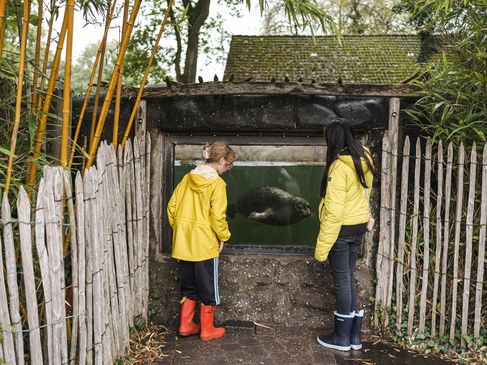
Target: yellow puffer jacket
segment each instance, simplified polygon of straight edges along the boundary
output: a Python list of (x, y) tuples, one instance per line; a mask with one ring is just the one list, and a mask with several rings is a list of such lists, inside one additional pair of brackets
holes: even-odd
[[(320, 231), (317, 240), (315, 251), (315, 259), (319, 261), (325, 261), (328, 257), (328, 255), (339, 235), (342, 226), (350, 226), (368, 222), (370, 212), (369, 203), (365, 189), (358, 180), (351, 155), (340, 155), (336, 161), (332, 164), (329, 170), (326, 193), (319, 206)], [(366, 183), (368, 187), (372, 186), (373, 175), (363, 157), (362, 159), (362, 166), (364, 171)]]
[(219, 241), (227, 241), (230, 237), (226, 215), (227, 201), (226, 184), (214, 169), (207, 165), (201, 165), (186, 175), (175, 189), (169, 201), (167, 209), (168, 219), (173, 229), (172, 258), (188, 261), (202, 261), (219, 256)]

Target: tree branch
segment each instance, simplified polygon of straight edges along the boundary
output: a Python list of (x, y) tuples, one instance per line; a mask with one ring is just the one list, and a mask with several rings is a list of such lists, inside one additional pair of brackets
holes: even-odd
[[(176, 80), (180, 82), (182, 82), (181, 68), (181, 63), (182, 43), (181, 36), (176, 26), (175, 27), (176, 21), (175, 17), (174, 12), (172, 7), (170, 11), (170, 16), (171, 22), (175, 31), (175, 33), (177, 45), (175, 57), (175, 64)], [(168, 5), (170, 1), (171, 0), (167, 0)], [(183, 0), (183, 4), (185, 1), (187, 0)]]
[(199, 0), (196, 5), (196, 6), (188, 10), (188, 33), (185, 64), (184, 73), (182, 76), (182, 81), (187, 83), (194, 82), (196, 78), (196, 74), (198, 55), (198, 46), (200, 30), (202, 26), (208, 17), (209, 11), (210, 0)]

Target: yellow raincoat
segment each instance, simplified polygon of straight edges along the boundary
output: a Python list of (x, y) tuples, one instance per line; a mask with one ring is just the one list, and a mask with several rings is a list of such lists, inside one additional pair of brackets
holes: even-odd
[(188, 261), (202, 261), (219, 256), (219, 241), (227, 241), (230, 237), (226, 215), (227, 201), (226, 184), (214, 169), (207, 165), (201, 165), (186, 175), (175, 189), (169, 201), (167, 209), (168, 219), (173, 231), (172, 258)]
[[(320, 231), (317, 240), (315, 251), (315, 259), (319, 261), (325, 261), (328, 255), (339, 235), (342, 226), (351, 226), (368, 222), (370, 211), (368, 198), (365, 189), (358, 180), (351, 155), (340, 155), (333, 163), (329, 169), (326, 193), (319, 206)], [(372, 187), (373, 175), (363, 157), (361, 160), (367, 186)]]

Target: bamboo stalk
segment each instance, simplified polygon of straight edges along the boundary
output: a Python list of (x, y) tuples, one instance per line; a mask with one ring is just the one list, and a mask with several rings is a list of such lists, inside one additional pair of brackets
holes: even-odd
[(36, 140), (28, 178), (27, 180), (27, 184), (30, 188), (34, 185), (37, 171), (36, 162), (40, 154), (44, 133), (46, 128), (47, 118), (50, 107), (50, 105), (53, 94), (58, 72), (61, 55), (64, 41), (66, 36), (68, 23), (68, 12), (66, 9), (57, 47), (52, 66), (52, 68), (45, 100), (43, 106), (43, 113), (38, 127)]
[[(93, 142), (98, 110), (99, 98), (102, 80), (104, 65), (105, 54), (107, 41), (107, 37), (104, 37), (100, 46), (101, 48), (100, 59), (98, 71), (97, 84), (95, 93), (93, 111), (92, 115), (92, 119), (90, 129), (90, 138), (89, 142), (90, 144), (90, 148)], [(105, 33), (108, 33), (109, 27), (109, 20), (107, 15), (107, 20), (105, 26)]]
[(41, 93), (43, 93), (45, 85), (45, 77), (47, 70), (47, 66), (49, 58), (49, 52), (51, 43), (51, 39), (54, 21), (55, 12), (53, 11), (55, 4), (55, 0), (51, 0), (51, 13), (48, 24), (48, 30), (45, 49), (44, 50), (43, 63), (42, 72), (40, 76), (40, 80), (39, 95), (37, 102), (36, 115), (41, 110), (42, 104), (42, 98)]
[[(112, 140), (113, 144), (116, 148), (118, 144), (118, 136), (119, 128), (120, 110), (121, 96), (123, 76), (123, 63), (120, 68), (120, 72), (117, 84), (115, 109), (114, 116), (113, 136)], [(126, 31), (126, 25), (128, 18), (129, 0), (125, 0), (123, 17), (122, 38)]]
[(36, 42), (35, 61), (34, 68), (32, 98), (32, 106), (35, 112), (37, 103), (37, 88), (39, 72), (40, 59), (41, 45), (42, 29), (43, 15), (43, 0), (38, 0), (38, 14), (37, 31)]
[(87, 162), (87, 166), (88, 168), (92, 166), (97, 148), (108, 112), (113, 95), (115, 86), (118, 79), (118, 74), (120, 70), (120, 66), (125, 55), (131, 33), (141, 4), (141, 0), (136, 0), (134, 4), (130, 18), (127, 27), (127, 31), (123, 38), (120, 50), (108, 88), (102, 108), (95, 133), (94, 139), (94, 143), (90, 145), (90, 149), (89, 158)]
[(61, 166), (65, 167), (67, 166), (68, 150), (68, 143), (71, 108), (71, 78), (72, 56), (73, 29), (74, 21), (74, 0), (68, 0), (66, 12), (68, 12), (68, 26), (66, 50), (65, 69), (64, 79), (63, 98), (63, 109), (61, 149), (60, 156), (60, 160)]
[[(76, 149), (77, 140), (78, 140), (85, 113), (88, 103), (91, 90), (99, 61), (100, 61), (102, 52), (107, 38), (108, 32), (113, 16), (117, 2), (117, 0), (114, 0), (105, 28), (104, 34), (99, 48), (97, 53), (90, 77), (90, 79), (87, 90), (85, 96), (82, 108), (79, 116), (77, 125), (75, 133), (73, 138), (73, 142), (71, 150), (68, 164), (68, 168), (71, 167)], [(95, 96), (95, 101), (97, 98)]]
[(122, 141), (122, 148), (123, 148), (128, 138), (138, 107), (140, 101), (142, 96), (147, 79), (150, 69), (162, 35), (173, 4), (173, 0), (170, 0), (170, 2), (167, 9), (162, 23), (155, 43), (151, 53), (145, 73), (143, 79), (139, 88), (138, 94), (131, 113)]
[(13, 160), (15, 156), (15, 152), (19, 126), (20, 126), (21, 108), (23, 84), (24, 71), (26, 48), (30, 10), (30, 0), (25, 0), (23, 7), (22, 26), (21, 49), (20, 48), (19, 74), (17, 86), (16, 105), (14, 124), (11, 138), (10, 149), (5, 187), (5, 191), (8, 195), (9, 190), (13, 164)]
[(0, 0), (0, 59), (2, 56), (4, 39), (5, 29), (5, 16), (8, 5), (8, 0)]

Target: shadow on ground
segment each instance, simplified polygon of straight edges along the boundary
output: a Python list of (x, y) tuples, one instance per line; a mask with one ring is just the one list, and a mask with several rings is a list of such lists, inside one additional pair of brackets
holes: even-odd
[(377, 337), (369, 337), (365, 338), (363, 350), (358, 351), (344, 352), (328, 350), (320, 346), (316, 341), (316, 336), (321, 333), (316, 330), (303, 330), (295, 328), (278, 328), (260, 327), (236, 328), (229, 326), (225, 338), (208, 342), (201, 342), (197, 336), (181, 337), (174, 332), (169, 332), (166, 336), (166, 340), (162, 349), (163, 357), (157, 364), (192, 364), (207, 365), (214, 364), (259, 365), (286, 365), (290, 364), (303, 365), (309, 364), (354, 365), (361, 364), (372, 365), (413, 365), (417, 364), (440, 365), (454, 364), (433, 355), (425, 355), (397, 347)]

